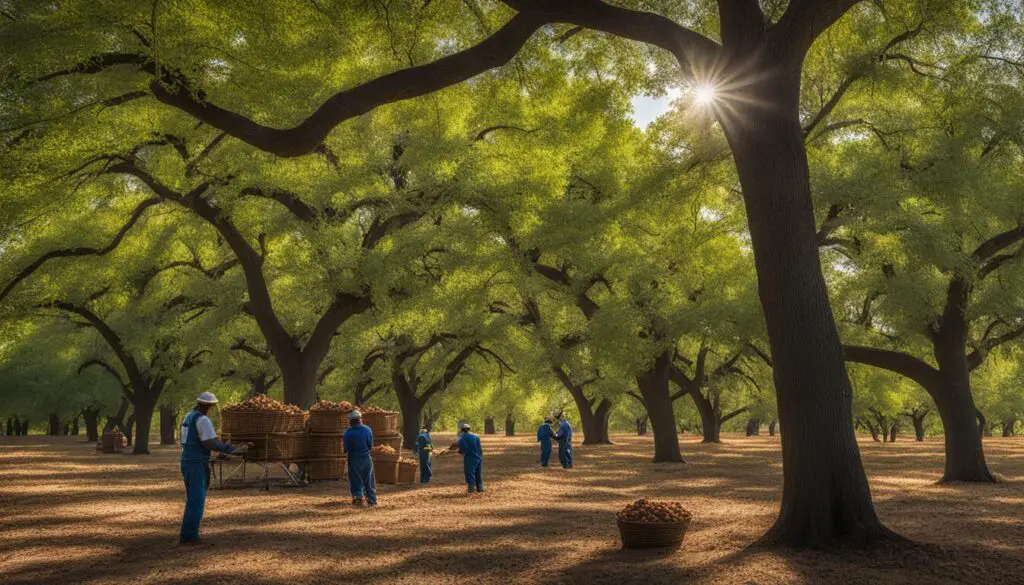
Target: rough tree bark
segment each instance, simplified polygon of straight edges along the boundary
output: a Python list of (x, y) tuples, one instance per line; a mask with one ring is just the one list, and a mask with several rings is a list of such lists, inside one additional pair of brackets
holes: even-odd
[(134, 446), (134, 436), (133, 429), (135, 428), (136, 416), (134, 409), (134, 407), (126, 420), (123, 434), (129, 447)]
[(484, 434), (491, 435), (496, 434), (495, 422), (493, 417), (487, 416), (484, 420)]
[(585, 387), (596, 381), (596, 377), (579, 383), (574, 382), (566, 369), (558, 364), (552, 367), (553, 372), (572, 397), (579, 413), (584, 439), (582, 445), (606, 445), (611, 443), (608, 429), (612, 404), (607, 398), (587, 398)]
[(159, 427), (160, 435), (160, 444), (164, 446), (175, 445), (175, 434), (177, 423), (177, 413), (173, 407), (162, 404), (159, 408), (160, 423)]
[(510, 414), (506, 415), (504, 431), (505, 429), (505, 436), (515, 436), (515, 418)]
[(1002, 437), (1011, 437), (1015, 436), (1015, 427), (1018, 419), (1009, 419), (1002, 422)]
[(53, 436), (59, 436), (61, 433), (61, 423), (59, 415), (56, 413), (50, 413), (48, 416), (48, 435)]
[(636, 381), (648, 413), (653, 434), (655, 447), (654, 462), (684, 462), (680, 450), (669, 385), (669, 379), (671, 364), (671, 356), (668, 349), (655, 359), (651, 369), (636, 377)]
[(93, 443), (99, 440), (99, 430), (98, 426), (99, 418), (99, 408), (87, 408), (82, 411), (82, 415), (85, 422), (86, 429), (87, 441)]
[(776, 430), (777, 420), (775, 419), (771, 419), (769, 423), (768, 430), (769, 428), (769, 436), (775, 436)]
[(648, 422), (649, 418), (646, 414), (644, 416), (635, 418), (635, 422), (636, 430), (638, 436), (645, 436), (648, 431)]

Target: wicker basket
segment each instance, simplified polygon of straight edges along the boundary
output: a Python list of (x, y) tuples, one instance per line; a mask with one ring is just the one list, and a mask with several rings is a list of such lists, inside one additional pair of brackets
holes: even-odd
[(394, 484), (399, 483), (399, 460), (397, 456), (383, 456), (381, 459), (380, 456), (374, 456), (373, 459), (375, 479), (378, 484)]
[(339, 480), (347, 477), (347, 461), (345, 457), (333, 457), (331, 458), (314, 458), (307, 460), (306, 467), (306, 471), (307, 477), (311, 480)]
[(362, 423), (369, 426), (375, 435), (393, 435), (397, 433), (398, 417), (398, 412), (369, 412), (362, 415)]
[(236, 443), (250, 442), (255, 445), (247, 451), (246, 458), (251, 461), (294, 461), (306, 459), (308, 455), (308, 435), (304, 432), (279, 433), (260, 435), (224, 435), (229, 441)]
[(616, 519), (624, 548), (664, 548), (677, 549), (681, 546), (685, 533), (690, 522), (690, 518), (680, 522), (643, 523), (637, 522), (626, 522)]
[(399, 434), (377, 436), (375, 433), (373, 440), (373, 445), (388, 445), (397, 451), (401, 450), (403, 440), (403, 436)]
[(237, 436), (259, 436), (280, 433), (290, 433), (303, 431), (305, 427), (306, 413), (263, 412), (233, 411), (220, 412), (223, 434)]
[(337, 433), (326, 434), (310, 433), (308, 441), (308, 455), (312, 458), (326, 458), (341, 457), (343, 454), (342, 435)]
[(102, 434), (101, 438), (101, 449), (103, 453), (121, 453), (124, 442), (124, 436), (119, 432), (110, 432)]
[(321, 411), (313, 410), (309, 412), (309, 429), (310, 433), (323, 434), (333, 433), (338, 434), (343, 433), (350, 425), (347, 417), (348, 413), (340, 411)]
[(418, 463), (413, 460), (400, 460), (398, 474), (397, 483), (402, 484), (411, 484), (415, 482), (418, 467)]

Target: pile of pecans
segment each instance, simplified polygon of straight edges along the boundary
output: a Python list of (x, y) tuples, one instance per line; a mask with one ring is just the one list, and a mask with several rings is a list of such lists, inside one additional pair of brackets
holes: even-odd
[(354, 407), (350, 402), (343, 400), (337, 403), (327, 400), (321, 400), (310, 408), (310, 412), (319, 411), (327, 411), (347, 413), (355, 409)]
[(359, 409), (363, 414), (372, 413), (389, 413), (392, 411), (388, 411), (379, 407), (373, 406), (364, 406)]
[(372, 454), (393, 455), (397, 454), (397, 452), (394, 448), (389, 445), (385, 445), (376, 445), (372, 447), (371, 452)]
[(304, 412), (296, 406), (286, 404), (264, 395), (256, 395), (241, 403), (224, 406), (221, 412), (277, 412), (294, 414), (298, 414)]
[(641, 498), (630, 504), (617, 513), (617, 518), (625, 522), (656, 523), (682, 522), (692, 518), (692, 514), (688, 511), (678, 502), (660, 502)]

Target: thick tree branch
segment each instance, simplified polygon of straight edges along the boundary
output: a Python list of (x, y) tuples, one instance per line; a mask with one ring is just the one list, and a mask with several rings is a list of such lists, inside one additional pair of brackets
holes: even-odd
[(760, 41), (765, 33), (767, 24), (758, 0), (717, 0), (720, 24), (720, 37), (725, 48), (730, 50), (745, 47)]
[(843, 350), (846, 361), (869, 365), (899, 374), (916, 382), (926, 390), (934, 388), (940, 375), (938, 370), (918, 358), (904, 352), (852, 345), (844, 345)]
[(161, 198), (150, 198), (138, 204), (126, 221), (108, 244), (102, 248), (84, 247), (69, 248), (52, 251), (41, 256), (25, 268), (9, 282), (0, 293), (0, 303), (21, 282), (30, 276), (49, 260), (59, 258), (90, 256), (104, 256), (117, 248), (128, 232), (138, 221), (148, 208), (161, 203)]

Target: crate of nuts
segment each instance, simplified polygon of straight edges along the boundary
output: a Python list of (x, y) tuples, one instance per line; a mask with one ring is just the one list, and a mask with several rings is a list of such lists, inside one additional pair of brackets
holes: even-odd
[(693, 515), (677, 502), (662, 502), (645, 499), (640, 499), (628, 505), (617, 513), (617, 523), (624, 548), (664, 548), (679, 549), (688, 526)]

